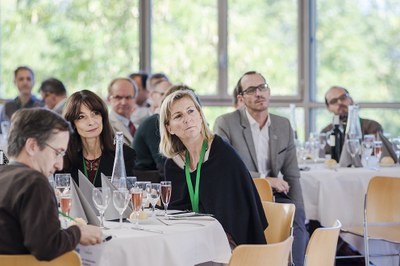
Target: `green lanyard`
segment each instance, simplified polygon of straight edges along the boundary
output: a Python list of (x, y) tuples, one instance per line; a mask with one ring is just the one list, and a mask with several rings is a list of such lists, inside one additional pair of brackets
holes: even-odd
[[(86, 164), (83, 156), (82, 155), (83, 165), (84, 174), (89, 180), (89, 177), (87, 171)], [(99, 166), (96, 171), (95, 176), (93, 180), (93, 185), (95, 185), (95, 180), (96, 182), (97, 175), (99, 168)]]
[(190, 175), (190, 161), (189, 154), (190, 153), (186, 152), (185, 163), (185, 170), (186, 180), (189, 192), (193, 212), (199, 212), (199, 190), (200, 176), (201, 168), (206, 150), (208, 145), (207, 140), (204, 140), (202, 146), (200, 157), (197, 167), (196, 178), (195, 191), (193, 191), (193, 186)]

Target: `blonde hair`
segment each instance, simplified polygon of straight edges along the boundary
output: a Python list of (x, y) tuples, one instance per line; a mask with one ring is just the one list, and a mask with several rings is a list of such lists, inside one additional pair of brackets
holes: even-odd
[[(174, 102), (183, 98), (188, 98), (192, 100), (194, 104), (202, 119), (202, 133), (204, 138), (210, 142), (214, 136), (209, 128), (203, 112), (201, 108), (200, 104), (197, 100), (195, 94), (189, 89), (180, 90), (179, 89), (166, 96), (161, 105), (160, 110), (160, 121), (159, 123), (161, 140), (160, 141), (159, 149), (161, 154), (168, 158), (171, 158), (186, 150), (186, 148), (180, 139), (175, 135), (171, 135), (167, 129), (171, 118), (171, 108)], [(172, 86), (170, 90), (174, 90), (176, 86)], [(176, 85), (179, 86), (185, 86), (183, 85)]]

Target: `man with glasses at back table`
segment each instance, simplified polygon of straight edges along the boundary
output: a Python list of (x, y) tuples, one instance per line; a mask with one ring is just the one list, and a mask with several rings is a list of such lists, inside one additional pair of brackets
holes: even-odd
[[(325, 97), (325, 103), (328, 111), (336, 115), (339, 115), (340, 119), (341, 126), (344, 132), (346, 127), (348, 112), (348, 106), (354, 104), (353, 100), (349, 93), (345, 88), (338, 86), (333, 86), (326, 92)], [(373, 120), (366, 119), (360, 118), (361, 130), (363, 135), (370, 134), (375, 134), (383, 132), (382, 126), (377, 122)], [(321, 132), (325, 133), (333, 130), (333, 124), (329, 124), (329, 125), (322, 129)]]
[[(245, 106), (233, 112), (218, 117), (215, 123), (214, 132), (230, 143), (237, 151), (253, 177), (264, 177), (270, 182), (273, 189), (276, 202), (285, 203), (294, 203), (296, 207), (294, 223), (293, 261), (296, 266), (303, 265), (306, 246), (308, 238), (308, 233), (305, 227), (305, 216), (303, 198), (299, 180), (300, 174), (297, 162), (296, 151), (294, 140), (293, 131), (288, 119), (268, 113), (270, 94), (270, 89), (265, 79), (261, 74), (254, 71), (251, 71), (244, 74), (239, 80), (237, 85), (238, 96)], [(283, 174), (283, 178), (277, 178), (279, 173)]]

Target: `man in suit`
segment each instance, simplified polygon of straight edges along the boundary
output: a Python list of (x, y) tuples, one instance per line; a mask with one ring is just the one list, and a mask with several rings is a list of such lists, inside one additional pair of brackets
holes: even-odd
[[(264, 77), (259, 73), (252, 71), (244, 74), (237, 83), (238, 99), (244, 103), (244, 107), (233, 112), (218, 117), (215, 123), (214, 132), (222, 137), (230, 143), (237, 151), (251, 173), (253, 177), (262, 177), (268, 179), (273, 189), (276, 202), (287, 203), (294, 203), (296, 207), (294, 227), (293, 260), (296, 266), (303, 265), (305, 251), (308, 238), (308, 234), (305, 227), (305, 217), (302, 193), (299, 181), (300, 175), (297, 163), (296, 150), (294, 143), (293, 131), (289, 122), (286, 118), (270, 114), (268, 110), (270, 95), (270, 89)], [(283, 175), (283, 179), (278, 177), (279, 172)]]
[(108, 88), (108, 101), (111, 106), (111, 110), (109, 115), (110, 123), (112, 127), (115, 132), (119, 131), (123, 132), (124, 138), (124, 142), (129, 146), (131, 146), (136, 129), (133, 123), (130, 119), (132, 113), (135, 106), (135, 98), (137, 94), (137, 87), (134, 81), (129, 78), (115, 78), (110, 84)]

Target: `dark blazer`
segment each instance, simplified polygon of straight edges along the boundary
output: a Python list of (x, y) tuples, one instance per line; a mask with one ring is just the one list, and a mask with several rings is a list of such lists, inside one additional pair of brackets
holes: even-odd
[[(99, 169), (98, 169), (94, 184), (95, 187), (101, 187), (101, 173), (107, 176), (111, 176), (112, 175), (114, 160), (115, 155), (114, 152), (103, 151), (103, 153), (100, 162)], [(133, 176), (133, 170), (135, 163), (135, 159), (136, 155), (135, 151), (131, 148), (124, 144), (123, 149), (125, 165), (127, 176)], [(84, 173), (83, 166), (83, 156), (81, 151), (77, 156), (81, 158), (79, 161), (80, 163), (62, 171), (64, 173), (70, 173), (75, 182), (79, 185), (78, 170)]]

